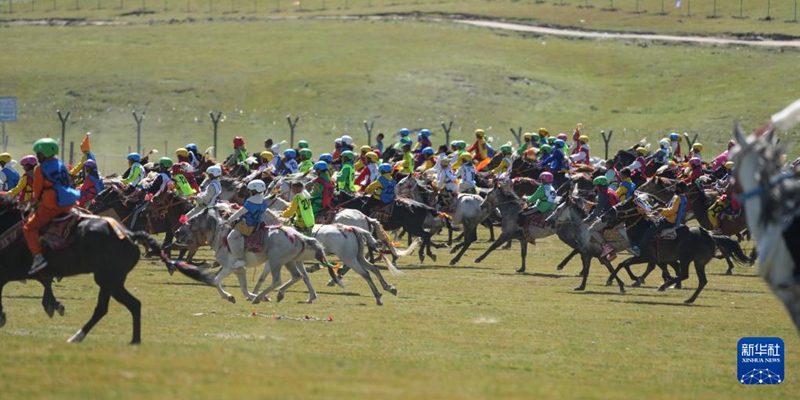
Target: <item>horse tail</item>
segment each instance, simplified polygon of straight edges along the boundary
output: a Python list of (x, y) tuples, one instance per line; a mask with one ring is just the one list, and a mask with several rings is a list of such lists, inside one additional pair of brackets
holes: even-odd
[[(364, 246), (365, 242), (370, 248), (377, 248), (378, 243), (371, 235), (369, 231), (356, 227), (348, 227), (347, 230), (352, 228), (352, 232), (355, 234), (358, 244), (358, 251), (356, 255), (358, 262), (364, 265), (369, 265), (369, 263), (364, 256)], [(385, 264), (392, 275), (402, 275), (402, 273), (385, 255), (380, 249), (378, 251)]]
[(711, 235), (712, 238), (715, 244), (723, 254), (731, 258), (739, 265), (752, 265), (754, 260), (745, 255), (740, 246), (736, 241), (725, 235)]
[(155, 239), (147, 233), (143, 231), (136, 231), (129, 234), (130, 239), (143, 245), (152, 251), (158, 254), (162, 261), (166, 264), (171, 275), (176, 270), (192, 279), (206, 284), (212, 287), (215, 275), (201, 270), (194, 266), (188, 264), (182, 261), (177, 261), (171, 260), (161, 248)]
[(380, 241), (386, 246), (393, 257), (402, 257), (410, 255), (417, 247), (420, 243), (422, 239), (416, 238), (409, 247), (409, 248), (403, 251), (397, 251), (392, 240), (378, 220), (370, 217), (366, 217), (367, 221), (371, 228), (373, 237), (381, 237)]

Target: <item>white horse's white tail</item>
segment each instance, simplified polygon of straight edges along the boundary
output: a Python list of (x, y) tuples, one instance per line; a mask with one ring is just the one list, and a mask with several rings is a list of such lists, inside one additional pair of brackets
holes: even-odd
[(417, 249), (421, 242), (421, 238), (416, 238), (407, 249), (403, 251), (399, 251), (394, 247), (393, 242), (387, 232), (383, 228), (379, 221), (370, 217), (366, 217), (367, 220), (375, 236), (381, 235), (382, 241), (386, 246), (394, 257), (404, 257), (412, 254)]
[[(357, 255), (360, 263), (365, 263), (365, 265), (369, 263), (364, 256), (364, 243), (371, 247), (378, 247), (378, 242), (372, 237), (371, 233), (363, 229), (356, 227), (346, 227), (340, 226), (340, 229), (352, 230), (354, 232), (359, 244), (359, 251)], [(391, 274), (396, 276), (399, 275), (403, 275), (403, 273), (386, 257), (384, 253), (380, 252), (380, 255)]]
[(772, 115), (771, 120), (773, 124), (785, 132), (800, 124), (800, 100), (797, 100), (776, 114)]

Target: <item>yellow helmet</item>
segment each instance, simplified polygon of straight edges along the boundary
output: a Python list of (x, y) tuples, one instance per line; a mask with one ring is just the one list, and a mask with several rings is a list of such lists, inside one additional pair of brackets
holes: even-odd
[(583, 135), (579, 137), (579, 141), (583, 143), (588, 143), (589, 141), (589, 140), (588, 136), (584, 135)]
[(366, 154), (367, 155), (365, 156), (373, 162), (377, 162), (378, 158), (378, 155), (374, 152), (371, 151)]
[(639, 147), (638, 146), (637, 151), (640, 155), (647, 155), (648, 151), (645, 147)]
[(373, 149), (371, 147), (367, 145), (362, 145), (360, 149), (361, 152), (369, 152)]
[(473, 159), (473, 155), (470, 153), (464, 152), (460, 157), (463, 162), (471, 162)]
[(274, 158), (274, 156), (272, 152), (266, 151), (262, 151), (260, 154), (262, 161), (265, 160), (268, 162), (272, 162)]
[(486, 132), (482, 129), (476, 129), (475, 132), (476, 137), (480, 138), (484, 137), (485, 133)]
[(728, 161), (723, 164), (725, 169), (729, 171), (734, 167), (734, 162), (732, 161)]
[(3, 153), (1, 154), (0, 155), (0, 162), (8, 163), (12, 160), (12, 156), (8, 153)]
[(540, 135), (541, 136), (549, 136), (549, 132), (546, 128), (542, 127), (540, 128), (539, 128), (538, 132)]
[(701, 152), (703, 148), (703, 145), (700, 143), (694, 143), (692, 146), (692, 150), (696, 151), (697, 152)]
[(188, 157), (189, 155), (189, 153), (187, 149), (183, 148), (179, 148), (175, 150), (175, 152), (176, 156), (181, 157)]
[(532, 137), (532, 133), (528, 132), (527, 132), (523, 134), (523, 139), (530, 139)]

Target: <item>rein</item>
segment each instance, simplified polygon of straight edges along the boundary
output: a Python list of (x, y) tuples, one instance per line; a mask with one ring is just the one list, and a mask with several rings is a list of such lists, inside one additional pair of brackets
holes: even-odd
[(735, 195), (737, 201), (743, 203), (752, 198), (759, 197), (775, 187), (785, 180), (795, 177), (796, 175), (794, 171), (789, 171), (782, 173), (775, 178), (771, 180), (765, 185), (761, 185), (757, 187), (747, 191)]

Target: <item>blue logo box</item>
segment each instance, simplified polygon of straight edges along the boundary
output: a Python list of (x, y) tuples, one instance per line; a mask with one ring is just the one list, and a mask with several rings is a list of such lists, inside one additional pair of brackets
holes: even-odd
[(737, 352), (738, 354), (738, 374), (737, 378), (741, 384), (750, 385), (769, 385), (780, 384), (785, 380), (784, 371), (785, 350), (783, 340), (779, 338), (747, 337), (739, 340)]

